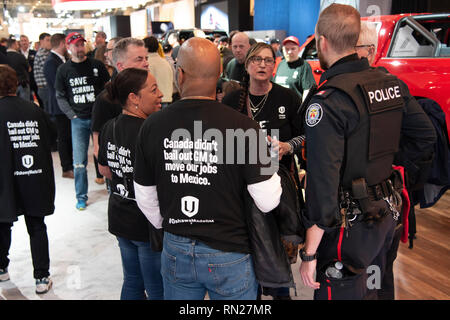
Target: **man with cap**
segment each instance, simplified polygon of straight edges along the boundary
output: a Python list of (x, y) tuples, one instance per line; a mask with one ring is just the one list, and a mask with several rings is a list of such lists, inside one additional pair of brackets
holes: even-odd
[(75, 186), (77, 202), (76, 207), (79, 210), (84, 210), (86, 206), (88, 187), (86, 166), (88, 157), (89, 138), (91, 134), (91, 113), (96, 97), (101, 91), (106, 83), (110, 78), (109, 74), (102, 62), (87, 57), (85, 51), (85, 40), (81, 34), (74, 32), (66, 36), (66, 42), (72, 58), (58, 68), (55, 83), (56, 97), (59, 107), (71, 121), (74, 168)]
[(283, 52), (285, 59), (279, 63), (274, 79), (275, 83), (279, 84), (296, 92), (303, 101), (309, 90), (315, 82), (310, 65), (299, 56), (300, 50), (298, 39), (294, 36), (289, 36), (283, 40)]

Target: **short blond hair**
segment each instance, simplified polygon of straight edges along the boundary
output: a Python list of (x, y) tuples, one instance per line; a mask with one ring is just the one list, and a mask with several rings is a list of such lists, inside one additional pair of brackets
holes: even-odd
[(375, 23), (363, 20), (362, 22), (361, 20), (361, 28), (359, 38), (357, 44), (358, 45), (374, 45), (375, 51), (376, 52), (377, 51), (378, 37), (378, 36)]
[(356, 46), (359, 37), (361, 25), (360, 22), (360, 13), (353, 7), (348, 5), (336, 4), (332, 4), (322, 11), (319, 17), (316, 27), (316, 32), (318, 36), (324, 36), (329, 42), (332, 47), (337, 53), (341, 53), (347, 50), (352, 49)]

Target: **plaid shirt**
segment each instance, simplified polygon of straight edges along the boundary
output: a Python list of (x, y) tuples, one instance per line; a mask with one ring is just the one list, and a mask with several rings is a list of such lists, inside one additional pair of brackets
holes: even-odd
[(40, 48), (36, 54), (33, 67), (34, 69), (34, 75), (36, 83), (39, 87), (46, 87), (47, 83), (44, 74), (44, 69), (43, 71), (45, 61), (50, 53), (50, 50), (47, 50), (43, 48)]

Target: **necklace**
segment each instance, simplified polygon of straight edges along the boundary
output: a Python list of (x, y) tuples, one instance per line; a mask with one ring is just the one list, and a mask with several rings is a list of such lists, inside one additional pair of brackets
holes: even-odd
[(248, 96), (249, 104), (250, 102), (250, 108), (254, 119), (257, 116), (264, 106), (267, 100), (269, 92), (267, 92), (258, 104), (255, 106), (252, 101), (250, 97), (250, 93)]

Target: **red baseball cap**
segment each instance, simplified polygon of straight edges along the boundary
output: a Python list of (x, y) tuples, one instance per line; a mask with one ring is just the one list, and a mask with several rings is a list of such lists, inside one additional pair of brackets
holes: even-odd
[(290, 36), (286, 38), (285, 38), (282, 43), (284, 45), (288, 42), (292, 42), (296, 44), (298, 46), (300, 46), (298, 38), (294, 36)]
[(86, 41), (82, 35), (80, 33), (76, 32), (73, 32), (68, 35), (67, 36), (65, 40), (67, 45), (69, 45), (73, 43), (75, 43), (79, 41)]

